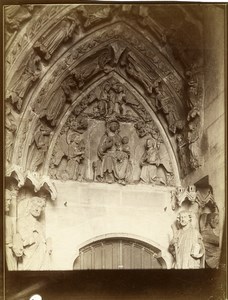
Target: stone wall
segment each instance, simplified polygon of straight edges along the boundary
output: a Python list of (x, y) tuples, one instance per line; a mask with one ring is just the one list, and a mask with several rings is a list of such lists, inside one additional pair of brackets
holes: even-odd
[(72, 270), (74, 261), (79, 253), (79, 249), (82, 244), (87, 244), (98, 239), (99, 236), (108, 237), (110, 236), (136, 238), (142, 241), (146, 241), (153, 245), (162, 251), (162, 256), (165, 260), (168, 268), (172, 267), (172, 256), (168, 251), (168, 247), (172, 234), (171, 225), (175, 218), (175, 214), (171, 208), (170, 188), (158, 187), (153, 187), (144, 185), (134, 186), (122, 186), (115, 184), (110, 185), (93, 183), (78, 183), (71, 181), (63, 183), (56, 181), (55, 183), (58, 193), (58, 199), (54, 202), (48, 202), (45, 212), (46, 226), (46, 237), (51, 236), (53, 244), (52, 265), (53, 270)]

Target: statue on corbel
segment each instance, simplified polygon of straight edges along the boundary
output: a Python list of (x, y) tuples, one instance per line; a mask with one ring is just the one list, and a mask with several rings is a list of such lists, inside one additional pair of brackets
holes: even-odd
[(192, 211), (183, 210), (178, 213), (177, 217), (176, 222), (172, 227), (173, 231), (173, 237), (171, 241), (170, 240), (169, 250), (172, 254), (174, 258), (174, 269), (197, 269), (204, 268), (205, 260), (205, 249), (202, 237), (197, 227), (194, 223), (196, 216)]
[(199, 217), (199, 220), (198, 220), (200, 232), (202, 236), (205, 250), (205, 268), (218, 268), (221, 251), (220, 239), (219, 218), (219, 211), (210, 187), (202, 189), (198, 188), (197, 191), (195, 186), (190, 186), (187, 188), (177, 187), (175, 192), (172, 193), (172, 207), (174, 211), (177, 208), (182, 207), (184, 201), (187, 200), (190, 205), (190, 209), (195, 204), (197, 204), (197, 209), (196, 213)]
[(17, 176), (13, 173), (6, 178), (7, 187), (5, 191), (5, 232), (6, 262), (8, 270), (50, 270), (50, 257), (52, 250), (50, 238), (46, 239), (44, 232), (44, 223), (42, 217), (46, 201), (49, 198), (55, 200), (57, 195), (55, 187), (47, 176), (43, 176), (42, 178), (34, 177), (35, 175), (28, 173), (25, 175), (23, 186), (21, 182), (17, 182)]

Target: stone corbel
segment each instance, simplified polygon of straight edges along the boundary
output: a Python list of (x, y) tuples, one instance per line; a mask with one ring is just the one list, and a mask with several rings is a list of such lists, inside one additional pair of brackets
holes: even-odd
[(40, 191), (41, 189), (44, 190), (50, 194), (52, 200), (56, 200), (57, 196), (57, 191), (54, 184), (52, 182), (49, 177), (45, 175), (41, 177), (35, 172), (31, 172), (29, 171), (25, 173), (20, 166), (16, 165), (13, 165), (7, 169), (5, 174), (6, 178), (14, 178), (17, 182), (17, 187), (15, 188), (19, 189), (25, 186), (26, 185), (26, 181), (30, 181), (33, 187), (35, 193)]
[(208, 188), (208, 190), (203, 192), (201, 190), (197, 190), (195, 185), (191, 185), (186, 188), (182, 187), (181, 186), (176, 188), (176, 190), (171, 192), (172, 193), (171, 198), (172, 196), (172, 208), (174, 211), (177, 207), (181, 207), (184, 201), (188, 200), (192, 206), (195, 203), (197, 203), (199, 207), (200, 210), (203, 210), (206, 206), (209, 207), (212, 212), (218, 212), (218, 208), (213, 195), (211, 191), (212, 190)]
[(10, 166), (6, 171), (6, 175), (5, 173), (6, 178), (12, 178), (16, 179), (18, 187), (18, 188), (22, 188), (20, 187), (24, 186), (25, 182), (24, 173), (21, 167), (17, 165), (14, 165)]

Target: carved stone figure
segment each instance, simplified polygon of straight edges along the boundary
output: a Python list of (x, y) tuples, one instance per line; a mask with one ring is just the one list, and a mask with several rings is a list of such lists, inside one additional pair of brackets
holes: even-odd
[(17, 260), (16, 256), (14, 252), (13, 246), (14, 242), (14, 237), (16, 233), (16, 227), (14, 221), (13, 223), (13, 218), (8, 215), (9, 211), (10, 211), (10, 207), (12, 199), (12, 195), (10, 190), (6, 190), (5, 195), (5, 215), (6, 213), (5, 220), (5, 230), (6, 228), (5, 235), (5, 241), (6, 249), (5, 247), (6, 261), (8, 270), (17, 270)]
[(84, 140), (81, 139), (79, 135), (75, 135), (75, 133), (68, 132), (67, 136), (68, 148), (67, 161), (68, 159), (67, 164), (65, 172), (67, 173), (69, 179), (82, 181), (84, 173), (84, 167), (83, 163), (85, 158), (85, 147)]
[(178, 214), (177, 221), (177, 228), (173, 228), (174, 236), (170, 243), (169, 250), (173, 255), (175, 260), (174, 267), (176, 269), (198, 269), (204, 267), (204, 257), (205, 251), (201, 236), (198, 230), (193, 227), (192, 220), (192, 213), (188, 211), (182, 211)]
[(96, 168), (97, 172), (96, 173), (96, 177), (98, 181), (104, 181), (108, 183), (113, 183), (117, 177), (116, 170), (116, 145), (121, 144), (121, 140), (122, 140), (121, 136), (119, 134), (119, 130), (120, 124), (116, 121), (110, 121), (112, 122), (108, 123), (106, 132), (102, 137), (99, 144), (97, 154), (100, 160), (98, 162)]
[(179, 117), (177, 114), (172, 98), (167, 94), (165, 92), (162, 88), (162, 87), (158, 85), (155, 87), (156, 97), (156, 103), (155, 105), (159, 112), (161, 110), (165, 116), (165, 117), (167, 121), (169, 130), (173, 133), (176, 133), (177, 128), (178, 129), (182, 129), (184, 125), (182, 119), (181, 121)]
[(88, 128), (88, 119), (81, 117), (76, 120), (74, 119), (69, 120), (67, 125), (62, 130), (55, 147), (52, 160), (53, 166), (52, 164), (50, 172), (53, 178), (56, 178), (62, 180), (75, 180), (82, 181), (85, 176), (85, 141), (81, 138), (81, 134)]
[(34, 5), (10, 5), (5, 7), (5, 20), (7, 25), (7, 29), (13, 32), (19, 30), (20, 27), (22, 23), (28, 20), (32, 17), (32, 12), (34, 8)]
[(116, 161), (115, 165), (116, 175), (117, 178), (119, 183), (125, 185), (126, 183), (130, 183), (132, 181), (132, 177), (133, 167), (130, 158), (131, 153), (130, 152), (130, 148), (128, 144), (129, 142), (129, 138), (125, 135), (119, 143), (117, 140), (116, 147), (116, 156), (115, 154)]
[(82, 5), (78, 7), (77, 10), (82, 17), (82, 18), (84, 21), (83, 26), (86, 28), (88, 28), (97, 24), (108, 18), (110, 14), (111, 8), (110, 10), (110, 6), (106, 6), (104, 7), (95, 5), (91, 6), (86, 6)]
[(54, 52), (58, 49), (61, 44), (68, 41), (73, 35), (75, 29), (78, 24), (77, 20), (69, 16), (65, 17), (64, 17), (62, 21), (61, 21), (53, 27), (47, 32), (35, 43), (34, 48), (37, 52), (43, 56), (45, 60), (49, 60), (52, 56)]
[(5, 124), (5, 145), (6, 161), (9, 163), (12, 155), (12, 149), (14, 141), (14, 136), (16, 132), (17, 129), (15, 117), (13, 115), (9, 106), (10, 105), (6, 105)]
[(51, 126), (55, 126), (61, 113), (63, 112), (64, 106), (67, 102), (71, 103), (72, 102), (72, 98), (74, 91), (76, 88), (76, 84), (72, 77), (68, 77), (67, 79), (63, 81), (58, 89), (49, 97), (48, 98), (45, 92), (41, 91), (40, 96), (40, 102), (36, 105), (34, 106), (34, 110), (39, 116), (41, 118), (45, 117), (48, 122), (49, 122)]
[(97, 74), (102, 71), (106, 73), (110, 72), (112, 69), (111, 65), (110, 65), (113, 58), (113, 51), (111, 47), (107, 47), (101, 51), (96, 54), (96, 56), (91, 58), (86, 61), (86, 65), (84, 62), (77, 67), (77, 69), (72, 72), (72, 75), (74, 75), (75, 80), (77, 84), (80, 89), (84, 86), (85, 82)]
[(176, 135), (177, 145), (177, 150), (179, 158), (181, 169), (183, 176), (187, 175), (188, 171), (189, 163), (188, 152), (188, 145), (187, 141), (184, 140), (184, 138), (183, 134), (178, 134)]
[(208, 213), (210, 214), (206, 214), (206, 222), (204, 227), (201, 223), (201, 227), (201, 232), (205, 249), (205, 255), (206, 267), (213, 268), (218, 268), (219, 264), (219, 261), (221, 252), (219, 242), (219, 214), (217, 213)]
[(11, 99), (12, 104), (16, 106), (17, 110), (20, 111), (22, 106), (23, 101), (28, 91), (31, 87), (34, 82), (40, 77), (41, 69), (41, 60), (39, 56), (34, 53), (32, 53), (28, 59), (26, 64), (25, 65), (23, 72), (19, 74), (19, 72), (22, 70), (18, 70), (18, 71), (14, 77), (14, 81), (12, 85), (7, 92), (7, 98)]
[(142, 157), (140, 162), (141, 170), (140, 178), (141, 182), (146, 183), (151, 183), (155, 184), (157, 180), (157, 169), (160, 164), (160, 160), (158, 148), (156, 147), (156, 143), (155, 141), (151, 139), (147, 139), (146, 144), (146, 149)]
[(199, 82), (197, 74), (196, 66), (194, 64), (191, 69), (192, 70), (187, 71), (186, 74), (188, 82), (188, 106), (190, 109), (189, 113), (188, 114), (188, 120), (195, 118), (195, 117), (200, 115), (200, 108), (199, 89)]
[(46, 239), (44, 231), (43, 225), (40, 221), (41, 214), (44, 209), (45, 205), (45, 200), (41, 198), (37, 197), (30, 198), (29, 208), (29, 212), (26, 216), (19, 218), (17, 223), (18, 233), (20, 234), (23, 244), (23, 253), (22, 260), (19, 262), (18, 267), (19, 270), (50, 270), (50, 256), (52, 252), (51, 241), (50, 239)]
[(48, 126), (41, 124), (37, 129), (34, 134), (33, 138), (31, 142), (30, 147), (28, 158), (28, 168), (32, 171), (36, 172), (40, 166), (41, 166), (44, 161), (45, 155), (47, 151), (49, 146), (49, 142), (51, 131), (52, 131)]
[(123, 66), (125, 66), (126, 73), (133, 78), (142, 84), (146, 90), (149, 94), (152, 94), (153, 88), (153, 82), (148, 76), (145, 72), (139, 65), (136, 60), (133, 53), (131, 52), (125, 52), (122, 59), (120, 63)]
[(200, 155), (199, 140), (199, 132), (198, 123), (195, 121), (193, 121), (188, 124), (189, 130), (187, 136), (189, 146), (190, 156), (190, 165), (193, 169), (197, 169), (201, 164), (200, 159), (201, 161)]

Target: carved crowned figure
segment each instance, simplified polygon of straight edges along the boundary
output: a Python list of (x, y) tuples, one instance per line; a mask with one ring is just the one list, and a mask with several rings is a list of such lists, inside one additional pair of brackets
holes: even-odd
[(170, 243), (169, 250), (173, 255), (175, 260), (174, 265), (174, 269), (198, 269), (204, 267), (204, 257), (205, 251), (204, 246), (202, 241), (202, 237), (197, 229), (193, 227), (192, 217), (192, 213), (188, 211), (182, 211), (178, 214), (177, 221), (177, 228), (173, 227), (174, 236)]

